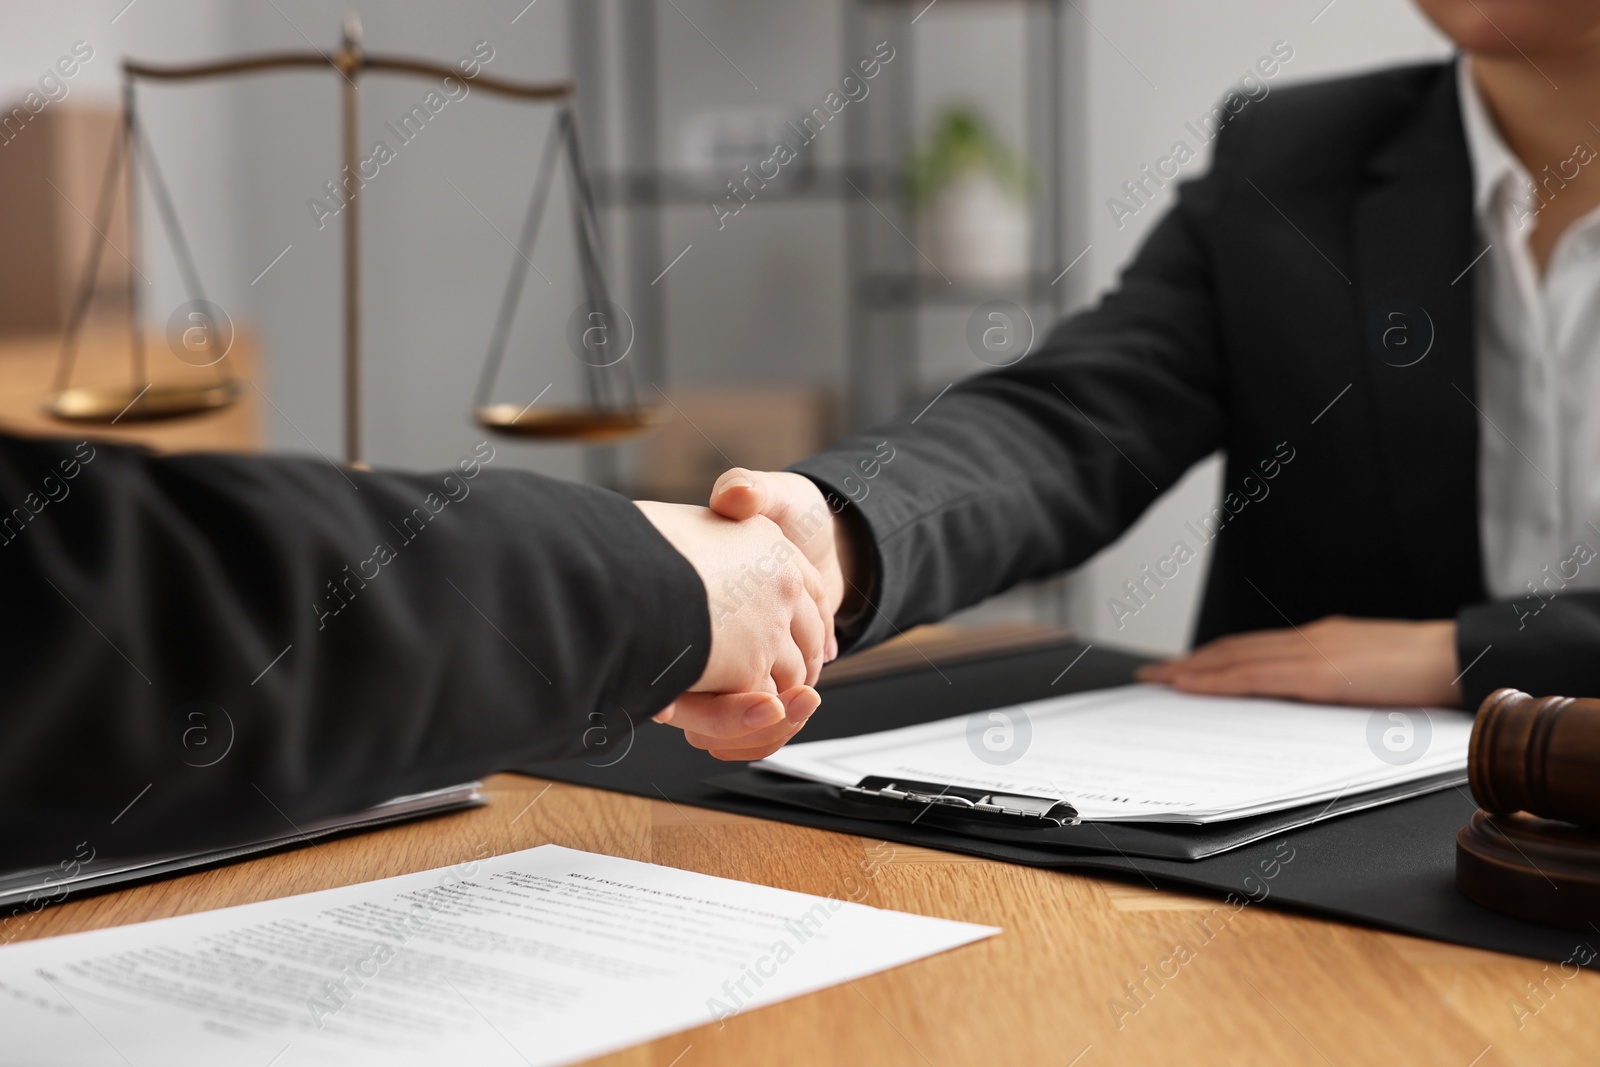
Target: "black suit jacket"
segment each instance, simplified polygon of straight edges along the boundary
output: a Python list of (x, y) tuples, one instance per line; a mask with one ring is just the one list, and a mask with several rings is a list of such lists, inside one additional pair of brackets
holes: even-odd
[[(1600, 597), (1590, 594), (1490, 603), (1480, 551), (1473, 275), (1464, 271), (1484, 247), (1475, 232), (1470, 165), (1452, 64), (1429, 64), (1275, 91), (1244, 109), (1219, 137), (1209, 173), (1180, 187), (1176, 201), (1100, 305), (1062, 321), (1034, 352), (1011, 367), (961, 382), (917, 418), (914, 411), (795, 466), (858, 511), (870, 529), (877, 560), (876, 611), (855, 637), (861, 645), (967, 605), (1016, 583), (1078, 564), (1119, 535), (1191, 466), (1220, 447), (1226, 453), (1226, 520), (1217, 534), (1195, 638), (1296, 624), (1332, 614), (1401, 618), (1457, 618), (1464, 699), (1470, 706), (1501, 684), (1541, 693), (1600, 694)], [(1150, 573), (1131, 574), (1124, 607), (1155, 603), (1182, 566), (1176, 551)], [(1196, 548), (1209, 532), (1198, 523), (1172, 530), (1172, 541)], [(1412, 347), (1400, 349), (1384, 329), (1406, 323)]]
[(0, 867), (71, 860), (80, 841), (104, 855), (225, 843), (538, 760), (585, 754), (609, 760), (629, 742), (630, 730), (700, 676), (709, 650), (710, 626), (703, 585), (693, 569), (624, 497), (495, 467), (487, 442), (447, 472), (410, 475), (343, 471), (318, 460), (216, 456), (157, 457), (131, 448), (0, 437), (0, 587), (5, 623), (0, 655)]

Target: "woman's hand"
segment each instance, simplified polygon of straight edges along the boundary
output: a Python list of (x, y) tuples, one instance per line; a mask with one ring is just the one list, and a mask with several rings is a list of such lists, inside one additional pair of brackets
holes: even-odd
[(1330, 616), (1298, 628), (1252, 632), (1219, 638), (1185, 656), (1139, 670), (1139, 681), (1166, 683), (1181, 691), (1205, 694), (1272, 697), (1337, 704), (1420, 706), (1460, 706), (1454, 620), (1418, 621), (1356, 619)]

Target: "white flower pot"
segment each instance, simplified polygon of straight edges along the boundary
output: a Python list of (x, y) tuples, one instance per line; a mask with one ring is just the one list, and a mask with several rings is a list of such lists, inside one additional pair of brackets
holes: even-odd
[(1015, 281), (1028, 273), (1031, 230), (1030, 212), (992, 177), (978, 172), (956, 179), (937, 196), (927, 221), (930, 248), (927, 252), (940, 271), (952, 279), (996, 283)]

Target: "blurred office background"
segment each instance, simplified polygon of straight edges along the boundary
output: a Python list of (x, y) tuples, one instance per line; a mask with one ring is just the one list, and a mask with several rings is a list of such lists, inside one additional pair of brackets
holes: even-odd
[[(1106, 203), (1183, 140), (1202, 154), (1181, 173), (1199, 174), (1206, 150), (1191, 128), (1248, 72), (1272, 90), (1296, 81), (1447, 52), (1406, 0), (818, 0), (790, 3), (719, 0), (349, 0), (66, 0), (8, 7), (0, 40), (0, 96), (9, 117), (0, 146), (0, 244), (6, 253), (0, 307), (0, 384), (9, 376), (4, 346), (53, 344), (93, 232), (88, 227), (119, 105), (122, 59), (183, 63), (250, 52), (336, 48), (345, 10), (360, 14), (366, 49), (455, 62), (487, 43), (486, 73), (513, 79), (574, 79), (614, 293), (637, 327), (631, 359), (646, 400), (669, 396), (669, 421), (647, 438), (586, 458), (581, 447), (497, 440), (498, 463), (568, 478), (603, 478), (642, 494), (695, 497), (727, 462), (772, 466), (800, 456), (864, 421), (931, 398), (954, 379), (985, 369), (969, 339), (969, 321), (992, 300), (1023, 307), (1041, 336), (1052, 319), (1103, 292), (1173, 195), (1170, 184), (1120, 223)], [(375, 466), (447, 465), (484, 436), (468, 414), (552, 111), (473, 93), (450, 101), (403, 147), (387, 130), (435, 85), (372, 74), (362, 81), (362, 154), (380, 137), (399, 147), (362, 192), (366, 455)], [(339, 178), (338, 75), (309, 71), (139, 89), (138, 110), (206, 287), (258, 353), (250, 434), (271, 449), (341, 454), (340, 219), (317, 216)], [(1120, 630), (1105, 602), (1215, 504), (1216, 461), (1201, 464), (1127, 536), (1074, 575), (1002, 598), (979, 614), (1068, 623), (1093, 639), (1164, 651), (1184, 646), (1204, 570), (1190, 566)], [(577, 397), (581, 367), (566, 345), (568, 319), (581, 302), (566, 188), (556, 188), (496, 393), (505, 399)], [(943, 147), (991, 154), (999, 180), (962, 203), (909, 208), (901, 170), (955, 107), (982, 119), (978, 135)], [(137, 262), (144, 318), (157, 331), (189, 297), (152, 201), (140, 204), (136, 248), (119, 217), (102, 270), (113, 291)], [(775, 136), (794, 142), (800, 154), (733, 216), (724, 184), (769, 156)], [(804, 146), (783, 128), (820, 108), (831, 120)], [(986, 220), (993, 247), (963, 246), (962, 218)], [(94, 318), (111, 331), (119, 296), (109, 291)], [(1024, 189), (1021, 221), (995, 191)], [(843, 83), (875, 57), (876, 78)]]

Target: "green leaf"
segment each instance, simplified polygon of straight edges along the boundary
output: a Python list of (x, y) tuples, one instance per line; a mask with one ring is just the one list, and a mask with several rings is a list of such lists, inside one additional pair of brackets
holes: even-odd
[(1027, 160), (1000, 139), (979, 110), (968, 103), (948, 106), (940, 113), (920, 147), (912, 152), (907, 162), (904, 193), (908, 208), (916, 212), (930, 206), (943, 190), (958, 179), (971, 174), (986, 174), (1019, 201), (1025, 201), (1033, 194), (1034, 174)]

